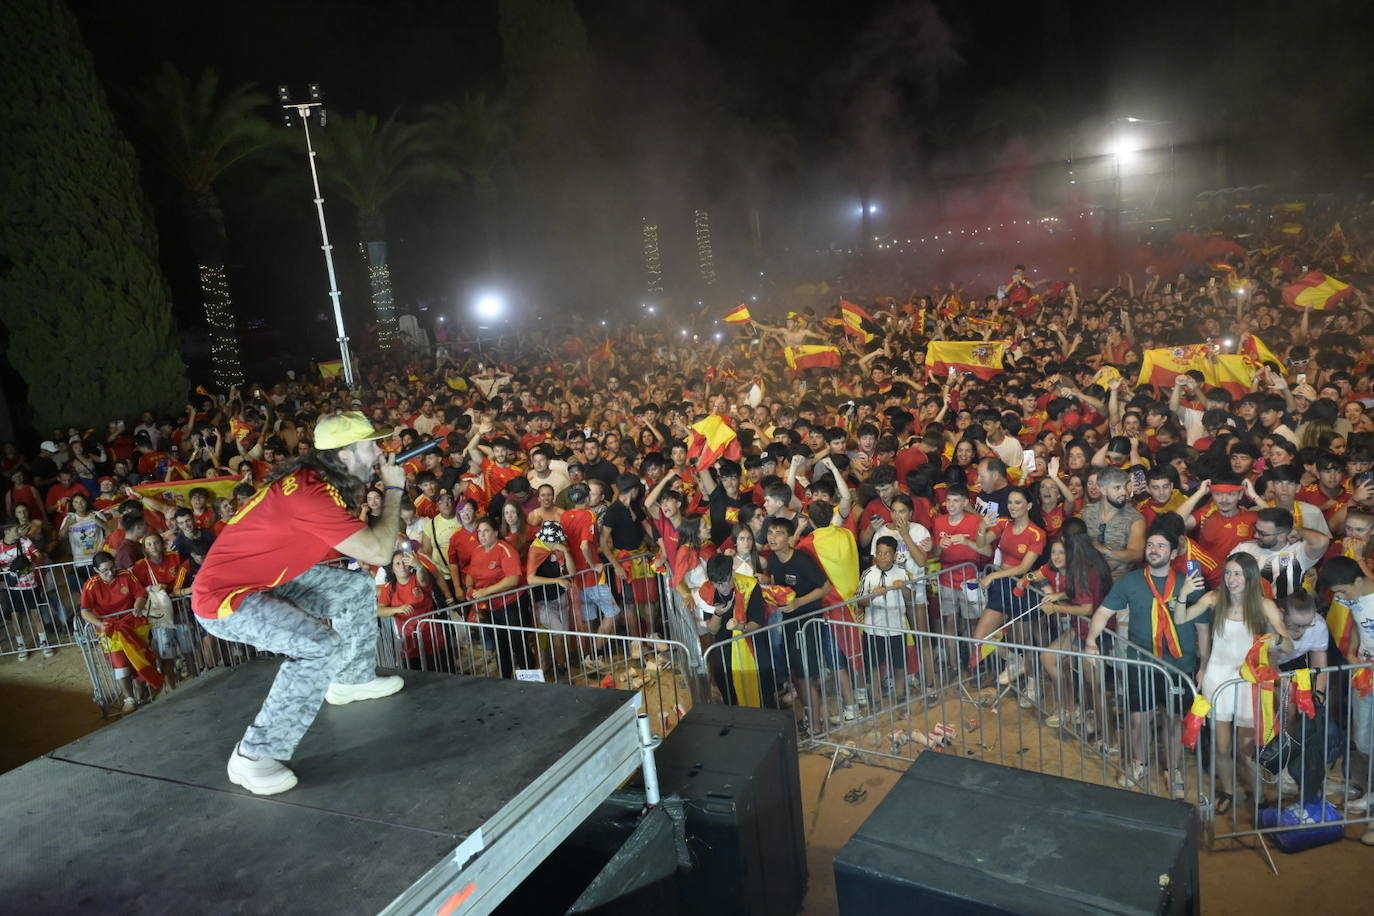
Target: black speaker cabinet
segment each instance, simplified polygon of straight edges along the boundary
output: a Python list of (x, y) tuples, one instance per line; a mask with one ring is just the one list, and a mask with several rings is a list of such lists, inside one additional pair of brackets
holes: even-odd
[(1199, 825), (1195, 808), (1183, 803), (943, 754), (923, 753), (833, 860), (841, 916), (924, 914), (1193, 914), (1199, 914), (1198, 857)]
[(713, 916), (744, 913), (748, 916), (791, 916), (800, 910), (806, 890), (807, 870), (795, 730), (790, 712), (712, 705), (696, 706), (668, 736), (655, 755), (662, 796), (678, 795), (685, 805), (687, 845), (694, 867), (683, 883), (683, 912)]

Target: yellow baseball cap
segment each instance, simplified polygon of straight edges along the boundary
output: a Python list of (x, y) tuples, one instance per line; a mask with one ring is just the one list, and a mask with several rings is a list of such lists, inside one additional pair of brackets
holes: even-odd
[(360, 411), (348, 411), (322, 418), (315, 427), (314, 445), (316, 449), (336, 449), (361, 441), (387, 438), (394, 434), (394, 427), (374, 428), (370, 421)]

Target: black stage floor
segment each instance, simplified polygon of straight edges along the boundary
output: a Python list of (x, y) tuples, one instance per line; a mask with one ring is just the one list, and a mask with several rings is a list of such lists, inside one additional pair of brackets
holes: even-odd
[(278, 796), (257, 798), (229, 783), (224, 770), (228, 755), (268, 689), (277, 665), (270, 660), (209, 674), (114, 725), (73, 742), (0, 778), (0, 823), (6, 840), (0, 858), (0, 912), (30, 913), (80, 909), (103, 913), (376, 913), (581, 745), (593, 731), (626, 709), (631, 693), (403, 671), (407, 687), (393, 697), (323, 709), (290, 764), (301, 780), (297, 788)]

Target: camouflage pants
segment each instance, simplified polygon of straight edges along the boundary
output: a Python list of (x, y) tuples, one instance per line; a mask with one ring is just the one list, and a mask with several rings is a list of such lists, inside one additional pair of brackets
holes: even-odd
[(285, 657), (262, 707), (244, 735), (241, 745), (243, 753), (288, 761), (318, 713), (330, 683), (364, 683), (376, 676), (377, 608), (376, 590), (370, 577), (361, 572), (316, 565), (297, 578), (273, 589), (249, 595), (234, 614), (222, 619), (200, 619), (207, 632), (219, 638), (244, 643)]

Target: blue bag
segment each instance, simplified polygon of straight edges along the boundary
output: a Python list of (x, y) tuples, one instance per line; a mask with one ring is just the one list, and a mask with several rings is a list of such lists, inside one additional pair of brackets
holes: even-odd
[(1272, 828), (1278, 826), (1314, 825), (1305, 829), (1287, 830), (1274, 833), (1270, 837), (1276, 846), (1289, 854), (1340, 841), (1344, 837), (1345, 828), (1343, 816), (1334, 805), (1324, 800), (1316, 800), (1301, 804), (1291, 804), (1281, 809), (1272, 807), (1259, 809), (1258, 825), (1262, 828)]

